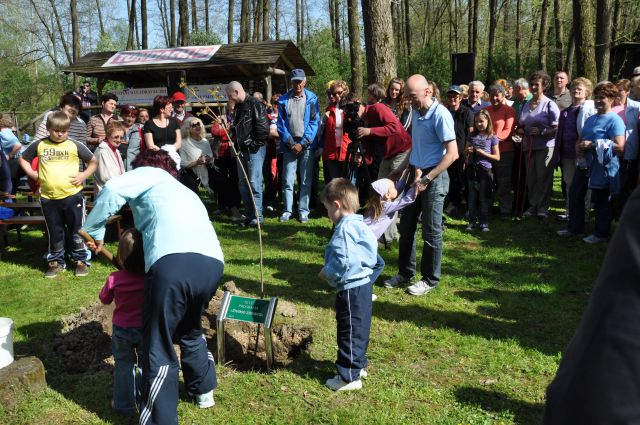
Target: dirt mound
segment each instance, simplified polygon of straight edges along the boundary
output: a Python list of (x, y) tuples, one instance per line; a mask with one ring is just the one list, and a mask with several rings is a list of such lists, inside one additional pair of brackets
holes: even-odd
[[(111, 370), (114, 361), (111, 350), (112, 317), (114, 306), (97, 303), (82, 309), (77, 314), (61, 317), (62, 329), (55, 336), (48, 348), (53, 360), (59, 362), (68, 373), (82, 373), (100, 370)], [(225, 321), (225, 334), (226, 362), (239, 370), (266, 370), (266, 355), (264, 341), (264, 329), (255, 324), (235, 321)], [(313, 339), (311, 330), (286, 324), (275, 325), (272, 331), (274, 367), (284, 367), (291, 363), (301, 352), (307, 350)], [(221, 304), (223, 292), (218, 290), (202, 317), (202, 325), (209, 349), (217, 359), (216, 338), (216, 320)], [(221, 287), (235, 294), (242, 293), (233, 282), (227, 282)], [(295, 311), (295, 305), (285, 301), (287, 311)], [(175, 345), (176, 350), (179, 357), (179, 347)]]

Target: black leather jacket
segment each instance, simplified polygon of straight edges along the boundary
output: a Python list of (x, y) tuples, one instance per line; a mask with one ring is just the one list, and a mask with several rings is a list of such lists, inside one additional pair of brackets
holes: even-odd
[(261, 146), (266, 144), (269, 132), (269, 126), (264, 105), (258, 100), (247, 94), (244, 102), (236, 105), (234, 121), (231, 131), (231, 135), (232, 139), (242, 152), (256, 153)]

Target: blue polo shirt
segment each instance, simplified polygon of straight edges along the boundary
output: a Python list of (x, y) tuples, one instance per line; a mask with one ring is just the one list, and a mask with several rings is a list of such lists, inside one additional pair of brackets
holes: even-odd
[(446, 152), (444, 143), (450, 141), (456, 141), (453, 117), (447, 108), (434, 99), (433, 103), (424, 116), (420, 114), (420, 110), (413, 109), (412, 126), (412, 149), (409, 160), (410, 164), (422, 169), (436, 166), (442, 159)]

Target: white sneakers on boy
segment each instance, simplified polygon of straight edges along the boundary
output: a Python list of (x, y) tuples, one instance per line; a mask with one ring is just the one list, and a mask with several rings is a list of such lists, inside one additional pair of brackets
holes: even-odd
[(348, 383), (342, 380), (342, 378), (338, 375), (331, 378), (326, 381), (326, 386), (330, 389), (336, 391), (343, 391), (358, 390), (362, 388), (362, 383), (361, 379), (355, 380)]
[(193, 397), (199, 408), (204, 409), (212, 407), (215, 405), (213, 394), (213, 389), (209, 392), (204, 394), (197, 395), (197, 394), (188, 393), (189, 397)]
[(436, 288), (436, 286), (432, 286), (423, 280), (421, 280), (408, 287), (407, 288), (407, 292), (412, 295), (417, 296), (422, 296)]

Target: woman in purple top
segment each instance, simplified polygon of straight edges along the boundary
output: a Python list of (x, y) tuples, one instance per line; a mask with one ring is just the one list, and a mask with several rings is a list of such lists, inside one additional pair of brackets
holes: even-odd
[[(570, 91), (572, 100), (572, 104), (561, 112), (557, 132), (555, 149), (559, 158), (562, 169), (562, 176), (568, 191), (571, 187), (574, 176), (578, 171), (576, 170), (576, 145), (579, 141), (580, 136), (584, 123), (589, 116), (593, 115), (596, 111), (592, 100), (587, 100), (591, 95), (593, 87), (591, 81), (583, 77), (580, 77), (573, 80), (570, 85)], [(567, 220), (569, 216), (570, 209), (569, 204), (569, 196), (567, 196), (566, 205), (566, 211), (564, 215), (558, 216), (562, 219)], [(584, 172), (583, 167), (579, 171)]]
[(488, 110), (482, 109), (475, 114), (474, 121), (474, 132), (469, 135), (464, 151), (466, 159), (467, 169), (468, 202), (469, 214), (469, 223), (466, 230), (474, 230), (479, 220), (479, 228), (484, 232), (489, 232), (488, 219), (492, 199), (492, 192), (493, 178), (491, 161), (500, 161), (499, 138), (494, 134), (491, 118)]
[(545, 90), (549, 87), (551, 80), (548, 74), (544, 71), (536, 71), (531, 75), (529, 83), (533, 97), (524, 104), (520, 113), (518, 133), (523, 139), (523, 152), (526, 156), (526, 173), (529, 207), (523, 214), (524, 218), (535, 214), (540, 218), (547, 218), (549, 203), (552, 189), (554, 164), (552, 160), (555, 142), (555, 138), (560, 112), (557, 105), (550, 99), (544, 95)]

